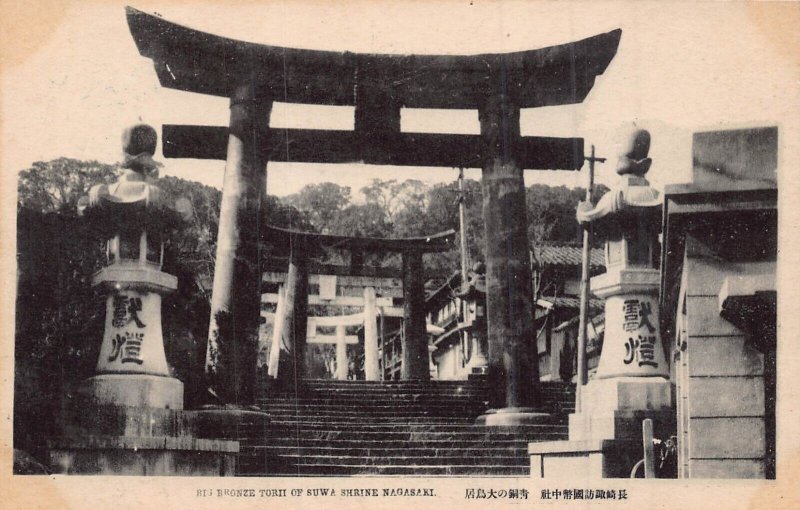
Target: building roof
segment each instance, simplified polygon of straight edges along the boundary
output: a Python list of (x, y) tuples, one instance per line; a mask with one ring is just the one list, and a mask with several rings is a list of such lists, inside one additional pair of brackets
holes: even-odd
[(430, 311), (450, 300), (456, 291), (460, 290), (461, 280), (461, 272), (454, 272), (447, 280), (435, 289), (426, 292), (426, 311)]
[[(538, 300), (537, 305), (543, 306), (545, 301), (547, 303), (553, 308), (580, 310), (580, 297), (558, 296), (543, 296)], [(590, 312), (602, 312), (604, 309), (604, 299), (590, 297), (589, 304)]]
[[(598, 313), (590, 316), (587, 326), (588, 326), (589, 337), (597, 337), (599, 332), (603, 332), (605, 325), (605, 313)], [(575, 315), (568, 320), (554, 327), (554, 331), (559, 331), (575, 325), (579, 325), (580, 319), (580, 315)]]
[[(551, 266), (555, 265), (568, 266), (581, 266), (583, 249), (581, 245), (565, 244), (544, 244), (537, 247), (534, 251), (534, 257), (540, 266)], [(594, 268), (601, 268), (605, 267), (605, 259), (603, 250), (599, 248), (592, 248), (590, 252), (590, 265)]]

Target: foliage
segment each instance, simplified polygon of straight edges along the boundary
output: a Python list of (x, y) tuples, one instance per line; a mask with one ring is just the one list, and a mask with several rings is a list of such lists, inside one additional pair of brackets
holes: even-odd
[(380, 208), (389, 223), (393, 223), (399, 211), (413, 208), (424, 209), (426, 185), (422, 182), (417, 180), (408, 180), (401, 182), (394, 180), (373, 179), (370, 184), (360, 190), (368, 204), (374, 204)]
[[(431, 186), (417, 180), (402, 181), (374, 179), (360, 191), (365, 203), (351, 203), (350, 189), (329, 183), (308, 185), (300, 192), (284, 199), (284, 203), (296, 205), (319, 231), (343, 235), (371, 237), (406, 237), (426, 235), (451, 229), (459, 231), (458, 187), (456, 182)], [(573, 243), (581, 241), (581, 231), (575, 219), (575, 208), (585, 195), (585, 190), (534, 184), (526, 189), (526, 202), (529, 242), (532, 249), (546, 242)], [(484, 260), (484, 227), (482, 213), (482, 193), (480, 181), (464, 180), (468, 260), (474, 262)], [(460, 240), (458, 236), (453, 249), (447, 253), (426, 255), (425, 261), (428, 271), (449, 274), (460, 267)], [(399, 266), (399, 257), (385, 255), (378, 257), (379, 264)], [(598, 196), (609, 189), (598, 185), (594, 196)], [(330, 261), (347, 261), (333, 256)], [(320, 210), (314, 211), (315, 204), (319, 204)]]
[(352, 204), (339, 211), (336, 215), (336, 219), (334, 227), (330, 233), (341, 235), (346, 235), (362, 237), (390, 237), (392, 233), (392, 225), (388, 220), (388, 218), (379, 205), (372, 203), (365, 204)]
[[(102, 338), (106, 298), (91, 288), (91, 275), (104, 264), (107, 219), (101, 214), (78, 218), (77, 203), (96, 184), (113, 182), (120, 173), (116, 166), (61, 158), (50, 162), (38, 162), (18, 175), (18, 276), (16, 325), (15, 444), (34, 451), (38, 439), (51, 435), (56, 404), (66, 388), (92, 374)], [(202, 394), (202, 377), (206, 354), (211, 292), (221, 196), (217, 189), (173, 177), (163, 177), (155, 182), (165, 193), (168, 204), (184, 197), (192, 206), (192, 214), (184, 221), (167, 225), (174, 228), (166, 240), (164, 270), (178, 277), (178, 291), (164, 298), (162, 312), (165, 345), (169, 364), (175, 376), (184, 382), (189, 406)], [(307, 221), (295, 208), (283, 205), (276, 197), (268, 197), (264, 214), (273, 224), (311, 228)]]
[[(17, 375), (18, 397), (55, 400), (64, 385), (91, 374), (100, 343), (104, 310), (103, 298), (92, 291), (89, 276), (102, 265), (104, 253), (102, 233), (76, 214), (77, 201), (95, 184), (113, 182), (120, 172), (115, 165), (61, 158), (48, 162), (37, 162), (18, 175), (18, 225), (19, 271), (17, 312)], [(426, 235), (459, 228), (458, 191), (456, 182), (431, 186), (417, 180), (404, 181), (374, 179), (360, 190), (360, 200), (354, 200), (350, 188), (330, 183), (313, 184), (284, 199), (268, 196), (261, 218), (270, 225), (334, 234), (370, 237), (402, 237)], [(182, 197), (192, 204), (192, 213), (167, 237), (164, 270), (179, 277), (179, 290), (164, 300), (164, 335), (169, 363), (177, 376), (185, 382), (191, 404), (193, 389), (201, 389), (210, 314), (210, 300), (221, 199), (220, 190), (174, 177), (163, 177), (156, 182), (171, 203)], [(581, 238), (574, 216), (576, 203), (584, 197), (584, 190), (534, 185), (525, 190), (531, 247), (547, 241), (572, 242)], [(484, 260), (481, 183), (465, 179), (466, 230), (470, 261)], [(459, 237), (448, 253), (426, 255), (426, 270), (446, 275), (459, 268)], [(323, 363), (313, 369), (321, 374), (331, 363), (334, 350), (327, 346), (315, 349)], [(257, 249), (267, 256), (286, 255), (263, 238)], [(399, 266), (399, 256), (376, 255), (369, 263)], [(330, 253), (327, 262), (342, 263), (347, 261)]]
[[(575, 212), (577, 203), (585, 199), (586, 190), (582, 188), (569, 189), (564, 186), (553, 187), (539, 184), (534, 184), (526, 189), (526, 201), (528, 220), (528, 234), (529, 242), (534, 246), (544, 242), (556, 242), (563, 243), (576, 242), (582, 239), (581, 230), (575, 218)], [(604, 185), (595, 186), (594, 196), (599, 196), (609, 190)]]
[(19, 208), (17, 216), (18, 277), (16, 310), (15, 373), (15, 446), (35, 454), (42, 438), (52, 435), (60, 396), (70, 383), (90, 375), (101, 344), (104, 318), (104, 299), (93, 292), (89, 280), (103, 253), (98, 244), (93, 241), (88, 226), (75, 215), (39, 211)]
[(71, 216), (75, 214), (78, 201), (81, 197), (87, 195), (90, 187), (97, 184), (113, 182), (119, 173), (119, 168), (115, 165), (110, 165), (91, 161), (87, 162), (68, 158), (61, 158), (48, 162), (34, 162), (31, 168), (19, 172), (18, 191), (18, 203), (23, 208), (45, 212), (61, 212)]
[(327, 182), (322, 184), (307, 185), (298, 192), (284, 198), (283, 203), (287, 205), (292, 206), (305, 215), (309, 223), (313, 224), (321, 233), (331, 233), (331, 228), (336, 222), (338, 213), (344, 209), (350, 202), (350, 188), (337, 185), (337, 184)]
[(213, 274), (221, 197), (221, 192), (216, 188), (170, 176), (159, 178), (157, 183), (172, 203), (180, 199), (186, 199), (192, 206), (191, 215), (177, 232), (168, 239), (167, 252), (170, 256), (169, 265), (174, 267), (172, 260), (180, 260), (182, 264), (188, 266), (196, 276), (193, 286), (206, 295), (210, 289), (209, 277)]

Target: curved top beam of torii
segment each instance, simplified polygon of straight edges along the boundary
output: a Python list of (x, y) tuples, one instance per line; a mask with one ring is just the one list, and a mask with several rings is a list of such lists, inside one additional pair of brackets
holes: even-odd
[(227, 97), (242, 80), (255, 80), (270, 97), (292, 103), (339, 105), (354, 105), (359, 90), (378, 89), (389, 95), (395, 104), (411, 108), (476, 108), (481, 100), (480, 89), (492, 76), (502, 75), (518, 107), (527, 108), (578, 103), (584, 100), (599, 74), (603, 73), (616, 53), (621, 34), (619, 29), (574, 42), (527, 51), (471, 55), (416, 55), (368, 54), (288, 48), (251, 43), (222, 37), (182, 26), (127, 6), (128, 24), (140, 53), (153, 60), (161, 85), (168, 88)]
[(380, 251), (403, 252), (413, 251), (422, 253), (447, 251), (454, 248), (455, 230), (451, 229), (428, 236), (400, 238), (371, 238), (312, 233), (280, 228), (273, 226), (266, 226), (266, 236), (274, 242), (285, 242), (291, 239), (302, 242), (307, 246), (312, 245), (359, 251)]

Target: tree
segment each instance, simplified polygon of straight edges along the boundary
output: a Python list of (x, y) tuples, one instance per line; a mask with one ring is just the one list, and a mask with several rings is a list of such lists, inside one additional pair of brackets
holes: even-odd
[(294, 207), (301, 212), (307, 215), (307, 220), (322, 233), (330, 233), (338, 214), (350, 204), (350, 188), (328, 182), (307, 185), (298, 192), (283, 199), (283, 203)]
[(342, 235), (362, 237), (390, 237), (393, 231), (392, 226), (387, 220), (387, 216), (380, 206), (374, 203), (350, 205), (337, 213), (335, 224), (331, 233)]
[(64, 157), (47, 162), (34, 162), (31, 168), (19, 172), (18, 189), (18, 203), (20, 207), (45, 213), (50, 212), (60, 212), (75, 215), (78, 200), (88, 194), (89, 188), (93, 185), (112, 182), (120, 174), (119, 166), (100, 163), (96, 161), (81, 161)]
[[(85, 223), (74, 214), (17, 208), (17, 295), (15, 319), (14, 424), (14, 446), (45, 460), (43, 439), (54, 436), (59, 397), (73, 382), (91, 375), (98, 353), (103, 332), (104, 300), (92, 291), (90, 281), (92, 273), (98, 268), (103, 252)], [(44, 207), (51, 208), (49, 201)]]
[[(459, 230), (459, 206), (458, 199), (459, 195), (457, 182), (435, 185), (429, 192), (429, 202), (426, 214), (428, 223), (427, 232), (432, 232), (450, 229)], [(472, 262), (484, 260), (482, 201), (482, 191), (480, 182), (467, 179), (464, 182), (464, 198), (466, 210), (467, 251)], [(461, 240), (457, 237), (457, 246)]]
[(361, 188), (361, 192), (365, 197), (367, 203), (377, 205), (385, 214), (389, 223), (394, 223), (398, 213), (405, 210), (415, 209), (424, 211), (427, 206), (427, 192), (429, 188), (424, 182), (417, 180), (408, 180), (401, 182), (394, 180), (373, 179), (369, 185)]
[(210, 300), (210, 284), (213, 273), (216, 251), (216, 239), (218, 231), (221, 193), (218, 189), (195, 182), (169, 176), (159, 178), (156, 184), (166, 194), (168, 202), (173, 204), (179, 200), (187, 200), (191, 205), (191, 214), (182, 227), (169, 236), (167, 250), (168, 257), (166, 269), (177, 271), (178, 260), (194, 277), (190, 285)]
[[(544, 242), (553, 242), (566, 243), (579, 242), (582, 238), (581, 230), (575, 218), (575, 213), (578, 202), (585, 198), (585, 188), (574, 188), (570, 189), (563, 186), (552, 187), (540, 184), (534, 184), (526, 189), (526, 200), (528, 227), (528, 241), (534, 247)], [(609, 190), (604, 186), (600, 185), (595, 188), (594, 195), (598, 196)]]
[[(15, 444), (35, 451), (37, 438), (51, 436), (56, 403), (66, 388), (92, 374), (102, 339), (105, 296), (93, 290), (90, 276), (105, 263), (105, 239), (90, 225), (91, 220), (77, 217), (77, 203), (93, 185), (113, 182), (120, 173), (116, 166), (61, 158), (50, 162), (38, 162), (18, 175), (18, 275), (16, 327), (15, 418)], [(210, 315), (210, 302), (221, 194), (217, 189), (174, 177), (164, 177), (154, 182), (165, 193), (167, 203), (174, 204), (179, 197), (192, 203), (192, 216), (166, 236), (164, 270), (178, 277), (178, 290), (163, 300), (163, 332), (168, 361), (173, 374), (185, 383), (189, 406), (196, 400), (195, 389), (200, 390)], [(292, 207), (283, 205), (276, 197), (267, 197), (263, 217), (276, 225), (311, 228), (302, 214)]]

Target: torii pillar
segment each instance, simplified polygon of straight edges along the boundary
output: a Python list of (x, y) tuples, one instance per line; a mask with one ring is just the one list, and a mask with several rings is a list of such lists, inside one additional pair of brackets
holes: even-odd
[(477, 419), (477, 423), (488, 425), (511, 425), (535, 422), (548, 415), (534, 412), (539, 403), (539, 381), (538, 364), (534, 355), (535, 341), (533, 317), (533, 299), (529, 258), (524, 180), (518, 152), (520, 145), (520, 110), (509, 87), (511, 79), (500, 60), (500, 69), (493, 70), (479, 110), (483, 157), (482, 166), (483, 215), (485, 225), (488, 339), (489, 357), (488, 373), (491, 409)]
[(279, 386), (287, 387), (296, 387), (302, 384), (302, 380), (305, 375), (305, 358), (308, 317), (307, 319), (309, 278), (308, 267), (308, 256), (306, 252), (306, 244), (302, 236), (292, 236), (290, 243), (290, 257), (287, 275), (283, 309), (281, 311), (282, 318), (276, 320), (276, 324), (280, 324), (279, 339), (278, 351), (278, 363), (276, 379)]
[(405, 333), (402, 338), (402, 354), (401, 379), (430, 380), (428, 341), (426, 331), (425, 306), (423, 255), (420, 250), (407, 250), (402, 253), (403, 269), (404, 317)]
[(260, 286), (259, 233), (266, 196), (266, 168), (269, 151), (263, 149), (269, 142), (269, 121), (272, 104), (271, 98), (260, 95), (254, 81), (245, 81), (233, 90), (230, 101), (230, 122), (226, 163), (220, 214), (205, 372), (208, 387), (222, 402), (243, 405), (255, 404), (256, 363), (260, 306)]

